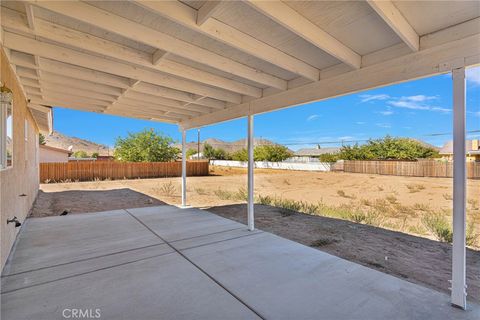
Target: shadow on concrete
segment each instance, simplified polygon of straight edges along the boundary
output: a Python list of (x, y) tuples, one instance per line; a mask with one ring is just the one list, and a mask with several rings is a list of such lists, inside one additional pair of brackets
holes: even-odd
[(30, 213), (30, 217), (36, 217), (57, 216), (66, 211), (70, 214), (106, 211), (111, 210), (133, 208), (156, 206), (166, 204), (166, 203), (148, 195), (133, 190), (128, 188), (105, 190), (72, 190), (57, 192), (45, 192), (40, 190)]
[[(449, 293), (449, 281), (451, 277), (451, 245), (446, 243), (368, 225), (359, 224), (339, 219), (309, 215), (270, 206), (260, 205), (255, 205), (255, 227), (334, 255), (430, 288)], [(480, 294), (480, 252), (467, 248), (467, 270), (468, 300), (479, 301)], [(246, 204), (207, 207), (208, 211), (244, 224), (247, 224), (247, 211)]]

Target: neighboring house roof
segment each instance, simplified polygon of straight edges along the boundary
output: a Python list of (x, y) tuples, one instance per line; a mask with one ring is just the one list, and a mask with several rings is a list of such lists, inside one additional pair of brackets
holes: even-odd
[[(479, 149), (480, 141), (478, 140), (466, 140), (466, 150), (467, 154), (479, 154)], [(453, 154), (453, 141), (451, 140), (446, 142), (442, 148), (440, 149), (439, 154), (444, 155), (449, 155)]]
[(319, 156), (323, 154), (334, 153), (338, 153), (341, 149), (337, 147), (329, 147), (327, 148), (305, 148), (297, 150), (294, 154), (296, 156)]
[(73, 153), (72, 152), (68, 150), (63, 149), (50, 146), (46, 145), (40, 145), (41, 150), (42, 149), (51, 150), (53, 151), (65, 153), (69, 155)]

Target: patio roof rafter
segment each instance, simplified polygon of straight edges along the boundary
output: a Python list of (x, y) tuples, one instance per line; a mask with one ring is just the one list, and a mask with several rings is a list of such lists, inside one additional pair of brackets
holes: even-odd
[[(236, 103), (241, 102), (241, 95), (224, 90), (212, 87), (168, 75), (145, 69), (141, 69), (125, 63), (115, 61), (48, 43), (43, 42), (13, 33), (5, 32), (5, 45), (10, 49), (31, 54), (36, 54), (42, 57), (77, 66), (92, 70), (101, 70), (105, 73), (142, 81), (179, 90), (207, 96), (221, 100)], [(130, 84), (128, 79), (126, 80), (126, 88)]]
[(94, 54), (100, 54), (125, 63), (131, 64), (187, 79), (245, 95), (255, 97), (262, 97), (262, 90), (256, 87), (226, 78), (173, 61), (165, 59), (168, 52), (157, 50), (153, 55), (137, 50), (82, 32), (69, 28), (63, 26), (59, 26), (47, 21), (40, 19), (36, 19), (36, 29), (29, 33), (29, 31), (20, 13), (16, 13), (12, 10), (4, 9), (9, 10), (8, 19), (2, 19), (2, 24), (7, 30), (18, 33), (34, 35), (42, 39), (46, 39), (79, 50), (86, 50)]
[(278, 78), (255, 69), (213, 52), (194, 45), (190, 43), (124, 18), (107, 11), (99, 9), (91, 5), (77, 1), (69, 2), (32, 2), (31, 3), (39, 7), (76, 20), (89, 24), (107, 31), (112, 32), (131, 39), (193, 61), (198, 62), (219, 70), (224, 71), (249, 80), (269, 86), (278, 82)]
[[(314, 81), (319, 79), (319, 70), (312, 66), (273, 47), (216, 19), (211, 18), (199, 25), (197, 23), (197, 16), (201, 11), (197, 11), (184, 4), (179, 2), (159, 1), (153, 1), (136, 0), (136, 3), (172, 21), (180, 24), (190, 29), (201, 33), (235, 48), (243, 51), (258, 58), (303, 77)], [(287, 86), (286, 81), (278, 81), (278, 83), (270, 83), (269, 85), (278, 89), (286, 90)], [(213, 4), (206, 3), (205, 6), (213, 6)]]
[[(468, 66), (480, 64), (480, 30), (477, 29), (480, 18), (473, 24), (466, 22), (465, 28), (471, 31), (470, 35), (464, 38), (456, 32), (463, 27), (458, 25), (438, 32), (443, 40), (437, 39), (435, 34), (426, 35), (420, 38), (420, 43), (426, 43), (421, 51), (398, 55), (393, 54), (394, 58), (375, 57), (374, 62), (370, 65), (357, 70), (349, 71), (341, 70), (329, 77), (285, 91), (276, 93), (237, 105), (181, 123), (187, 129), (199, 127), (210, 124), (247, 116), (249, 111), (253, 114), (262, 113), (324, 99), (397, 83), (450, 71), (449, 66)], [(402, 53), (403, 51), (395, 46), (395, 50)]]
[(379, 0), (367, 0), (367, 2), (376, 12), (392, 29), (408, 46), (412, 51), (419, 51), (419, 36), (416, 32), (391, 1)]
[(355, 69), (361, 68), (361, 56), (310, 21), (282, 1), (267, 1), (247, 0), (247, 3), (256, 10), (267, 16), (290, 31), (296, 34), (302, 38), (346, 64)]

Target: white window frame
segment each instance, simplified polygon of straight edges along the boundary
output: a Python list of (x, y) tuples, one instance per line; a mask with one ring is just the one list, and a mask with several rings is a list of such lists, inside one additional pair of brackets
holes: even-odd
[(6, 166), (7, 162), (7, 144), (6, 146), (7, 140), (7, 110), (6, 105), (2, 104), (0, 106), (0, 170), (4, 170), (8, 168)]
[[(0, 94), (0, 170), (7, 170), (13, 168), (14, 145), (13, 138), (14, 112), (13, 107), (13, 98), (12, 94), (10, 90), (2, 86)], [(7, 156), (7, 138), (8, 134), (7, 129), (7, 122), (8, 118), (7, 115), (7, 111), (9, 104), (12, 111), (12, 143), (12, 154), (11, 165), (7, 166), (8, 161)], [(4, 101), (5, 98), (8, 102)], [(6, 89), (7, 91), (2, 90)], [(7, 92), (10, 91), (10, 93)]]

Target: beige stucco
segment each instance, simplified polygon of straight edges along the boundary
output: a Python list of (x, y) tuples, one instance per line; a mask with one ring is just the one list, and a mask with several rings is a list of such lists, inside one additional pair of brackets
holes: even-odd
[(69, 154), (67, 151), (59, 149), (41, 145), (40, 147), (39, 154), (40, 163), (64, 162), (68, 162), (68, 158)]
[[(38, 128), (28, 108), (26, 99), (13, 72), (2, 48), (0, 51), (1, 69), (0, 81), (13, 91), (14, 96), (13, 117), (13, 167), (0, 171), (0, 207), (1, 267), (3, 269), (17, 234), (20, 228), (15, 228), (14, 223), (6, 224), (6, 220), (15, 216), (23, 223), (36, 197), (38, 190)], [(28, 123), (27, 137), (25, 137), (25, 124)]]

